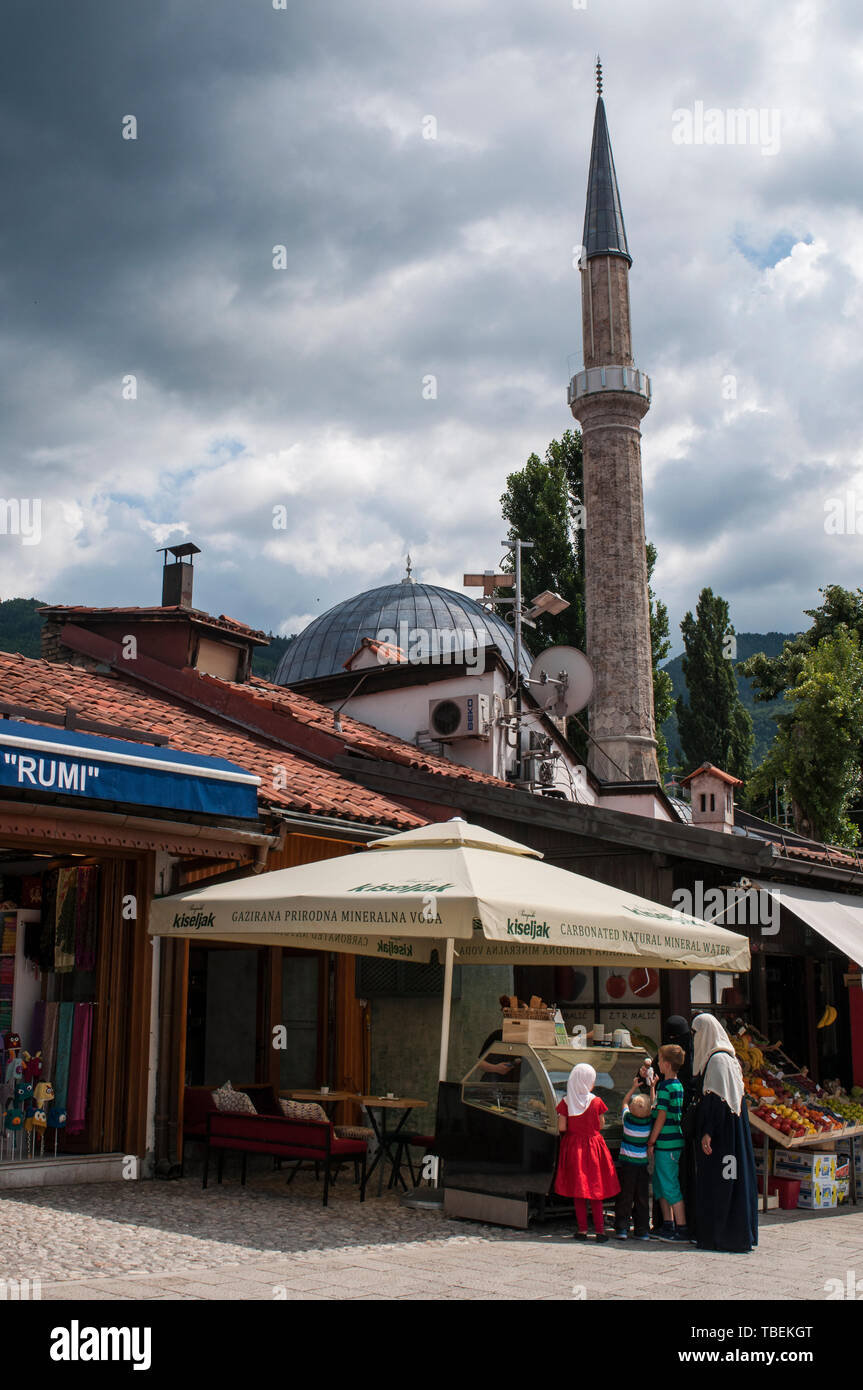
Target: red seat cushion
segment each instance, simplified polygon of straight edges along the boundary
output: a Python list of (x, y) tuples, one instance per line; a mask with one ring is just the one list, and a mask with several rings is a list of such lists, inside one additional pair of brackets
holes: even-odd
[(326, 1159), (328, 1135), (330, 1142), (330, 1156), (342, 1158), (360, 1158), (366, 1154), (365, 1142), (336, 1138), (331, 1122), (299, 1121), (267, 1116), (214, 1112), (209, 1119), (209, 1140), (212, 1147), (268, 1153), (278, 1157), (291, 1157), (319, 1161)]

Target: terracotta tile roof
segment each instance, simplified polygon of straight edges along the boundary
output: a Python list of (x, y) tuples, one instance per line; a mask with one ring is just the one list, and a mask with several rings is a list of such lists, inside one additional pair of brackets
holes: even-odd
[(424, 818), (380, 794), (352, 783), (335, 772), (257, 735), (227, 726), (216, 717), (114, 673), (96, 673), (74, 666), (0, 652), (0, 688), (6, 701), (62, 714), (71, 703), (83, 717), (133, 727), (168, 736), (172, 748), (226, 758), (262, 778), (258, 802), (301, 812), (399, 828), (423, 825)]
[[(512, 785), (489, 774), (453, 762), (432, 752), (428, 752), (400, 738), (354, 719), (342, 713), (340, 738), (347, 747), (381, 760), (389, 761), (456, 780), (465, 780), (502, 788)], [(202, 677), (245, 694), (251, 700), (277, 712), (283, 712), (291, 718), (329, 734), (333, 734), (333, 710), (298, 692), (254, 677), (246, 684), (227, 682), (211, 676)]]
[(741, 780), (709, 763), (705, 762), (692, 772), (680, 779), (679, 785), (687, 785), (694, 778), (699, 775), (706, 774), (712, 775), (729, 784), (736, 786), (743, 785)]
[(198, 623), (237, 635), (255, 639), (257, 643), (268, 644), (270, 639), (269, 635), (223, 614), (217, 617), (204, 611), (178, 605), (142, 607), (90, 607), (79, 605), (56, 605), (39, 608), (38, 612), (46, 617), (63, 617), (71, 619), (81, 616), (90, 618), (137, 617), (147, 619), (186, 617)]

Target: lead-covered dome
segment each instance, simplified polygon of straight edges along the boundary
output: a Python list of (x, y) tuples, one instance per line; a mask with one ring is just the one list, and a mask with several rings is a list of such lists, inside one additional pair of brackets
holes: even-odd
[[(410, 635), (423, 632), (434, 650), (434, 634), (456, 634), (451, 650), (464, 650), (465, 639), (469, 654), (477, 646), (496, 646), (511, 667), (514, 661), (514, 635), (511, 627), (496, 614), (488, 611), (470, 597), (444, 588), (411, 581), (402, 581), (370, 590), (340, 603), (312, 621), (288, 647), (274, 676), (275, 684), (292, 685), (310, 679), (343, 673), (345, 662), (355, 653), (364, 638), (392, 641), (394, 632), (397, 645), (419, 641)], [(522, 667), (525, 674), (529, 673), (530, 657), (523, 649)]]

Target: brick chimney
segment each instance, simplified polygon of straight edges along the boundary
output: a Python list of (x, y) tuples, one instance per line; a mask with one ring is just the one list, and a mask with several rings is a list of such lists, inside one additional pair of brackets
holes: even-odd
[[(192, 606), (192, 554), (201, 552), (193, 543), (186, 543), (164, 549), (162, 604), (158, 607), (114, 607), (52, 606), (38, 610), (43, 619), (42, 655), (45, 660), (68, 662), (92, 669), (106, 669), (109, 664), (131, 671), (138, 653), (178, 670), (189, 668), (235, 682), (248, 681), (255, 647), (269, 645), (269, 636), (225, 615), (216, 617)], [(168, 563), (169, 551), (175, 558)]]

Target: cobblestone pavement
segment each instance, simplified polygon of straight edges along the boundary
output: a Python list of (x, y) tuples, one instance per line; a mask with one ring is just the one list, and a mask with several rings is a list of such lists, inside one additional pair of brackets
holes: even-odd
[(713, 1254), (656, 1242), (573, 1245), (570, 1225), (560, 1222), (523, 1232), (447, 1220), (440, 1213), (402, 1207), (391, 1193), (359, 1204), (356, 1188), (343, 1177), (324, 1210), (314, 1177), (300, 1174), (288, 1189), (283, 1174), (255, 1175), (244, 1190), (236, 1180), (203, 1191), (197, 1178), (7, 1192), (0, 1196), (0, 1278), (40, 1280), (42, 1299), (102, 1300), (251, 1299), (489, 1299), (503, 1294), (550, 1299), (711, 1299), (719, 1286), (730, 1299), (824, 1300), (827, 1279), (846, 1281), (849, 1270), (863, 1275), (863, 1207), (822, 1213), (778, 1212), (762, 1217), (759, 1248), (750, 1256)]

